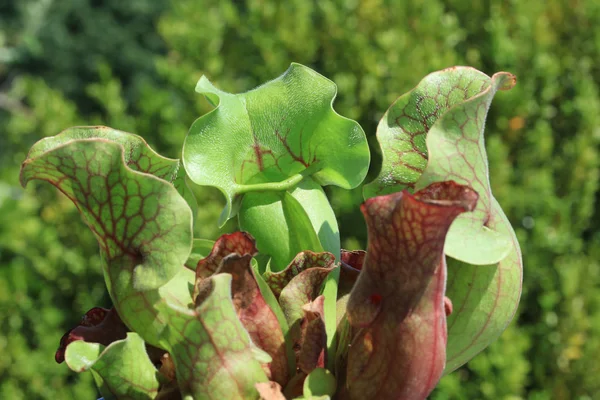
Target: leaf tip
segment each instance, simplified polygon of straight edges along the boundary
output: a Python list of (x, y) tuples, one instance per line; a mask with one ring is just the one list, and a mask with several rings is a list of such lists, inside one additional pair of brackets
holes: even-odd
[(498, 88), (500, 90), (506, 91), (511, 89), (516, 85), (517, 81), (517, 79), (515, 75), (511, 73), (507, 72), (497, 72), (499, 73), (495, 73), (492, 77), (493, 80), (499, 80), (500, 82)]

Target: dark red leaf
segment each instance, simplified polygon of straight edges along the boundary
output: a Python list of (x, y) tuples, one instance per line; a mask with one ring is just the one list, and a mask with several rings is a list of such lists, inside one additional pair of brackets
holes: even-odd
[(259, 288), (251, 264), (252, 258), (257, 252), (254, 238), (246, 232), (236, 232), (221, 236), (216, 242), (209, 256), (198, 262), (196, 273), (196, 281), (194, 293), (195, 305), (201, 304), (205, 296), (210, 293), (210, 288), (206, 284), (206, 279), (213, 274), (226, 273), (232, 275), (231, 292), (232, 299), (238, 318), (250, 336), (253, 343), (270, 355), (273, 360), (265, 367), (270, 379), (282, 385), (286, 384), (290, 376), (290, 372), (288, 368), (285, 341), (282, 330), (275, 314), (266, 302)]
[(59, 347), (55, 354), (55, 359), (58, 364), (64, 362), (64, 357), (67, 346), (72, 342), (78, 340), (102, 344), (106, 346), (115, 341), (125, 338), (128, 330), (122, 321), (114, 308), (108, 309), (97, 307), (91, 309), (83, 316), (79, 325), (73, 328), (63, 335), (60, 341)]
[(349, 348), (346, 386), (352, 399), (425, 399), (438, 382), (444, 368), (446, 339), (446, 316), (444, 299), (446, 266), (443, 252), (445, 236), (453, 220), (460, 214), (474, 209), (479, 196), (472, 189), (452, 182), (435, 183), (414, 195), (406, 191), (370, 199), (361, 206), (368, 226), (369, 242), (366, 259), (347, 305), (347, 318), (355, 334)]
[(238, 231), (231, 234), (222, 235), (215, 243), (209, 256), (199, 261), (196, 270), (196, 280), (197, 282), (214, 274), (220, 265), (224, 257), (230, 254), (246, 255), (245, 254), (255, 255), (257, 251), (255, 244), (255, 240), (247, 233)]
[(279, 297), (283, 289), (292, 279), (303, 271), (313, 267), (329, 268), (335, 262), (335, 258), (333, 254), (326, 252), (317, 253), (310, 251), (306, 251), (299, 253), (285, 269), (279, 272), (275, 273), (268, 271), (264, 274), (264, 279), (270, 287), (277, 298)]
[(225, 257), (216, 273), (228, 273), (232, 275), (232, 299), (239, 319), (248, 332), (254, 344), (255, 344), (270, 355), (273, 361), (268, 365), (270, 379), (282, 385), (287, 383), (289, 376), (284, 336), (276, 316), (264, 299), (257, 284), (251, 265), (252, 256), (248, 254), (242, 256), (234, 254)]
[(304, 317), (301, 324), (301, 336), (299, 344), (298, 359), (297, 364), (299, 369), (304, 373), (308, 374), (316, 368), (324, 368), (327, 362), (326, 357), (327, 338), (325, 329), (324, 310), (324, 296), (321, 295), (311, 302), (303, 307)]

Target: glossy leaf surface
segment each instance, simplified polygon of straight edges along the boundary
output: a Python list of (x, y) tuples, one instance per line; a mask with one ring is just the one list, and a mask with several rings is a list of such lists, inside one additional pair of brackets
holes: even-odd
[(288, 70), (278, 78), (246, 93), (232, 94), (219, 90), (203, 76), (195, 88), (217, 107), (213, 111), (199, 118), (191, 127), (183, 149), (183, 160), (191, 179), (198, 184), (218, 187), (226, 196), (227, 204), (223, 217), (227, 219), (233, 216), (233, 207), (240, 195), (249, 191), (262, 190), (286, 190), (301, 181), (301, 174), (310, 175), (321, 185), (333, 184), (346, 188), (356, 187), (364, 178), (368, 168), (370, 157), (364, 132), (356, 122), (340, 116), (331, 108), (337, 89), (334, 83), (307, 67), (293, 63)]
[(266, 193), (250, 193), (244, 196), (239, 217), (240, 229), (249, 231), (256, 237), (258, 249), (264, 254), (271, 256), (270, 266), (275, 272), (284, 269), (297, 253), (305, 250), (324, 251), (308, 215), (300, 203), (289, 192), (268, 192)]

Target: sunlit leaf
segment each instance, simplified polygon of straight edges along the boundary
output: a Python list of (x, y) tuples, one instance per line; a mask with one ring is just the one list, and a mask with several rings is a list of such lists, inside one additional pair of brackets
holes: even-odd
[(406, 188), (419, 189), (432, 183), (452, 180), (472, 187), (481, 197), (475, 212), (460, 216), (451, 226), (445, 246), (445, 253), (452, 258), (448, 262), (448, 295), (456, 308), (449, 321), (448, 358), (448, 371), (457, 368), (496, 339), (511, 320), (517, 306), (521, 290), (522, 268), (520, 250), (513, 231), (491, 193), (487, 160), (483, 136), (486, 115), (496, 91), (509, 89), (516, 83), (513, 75), (502, 72), (490, 77), (472, 68), (455, 67), (428, 75), (415, 89), (398, 99), (385, 114), (379, 125), (377, 134), (383, 155), (383, 166), (377, 179), (365, 187), (365, 197), (393, 192)]
[(90, 343), (82, 341), (75, 341), (68, 346), (65, 355), (65, 359), (68, 366), (75, 371), (80, 372), (91, 370), (101, 378), (102, 384), (99, 389), (106, 400), (113, 399), (126, 399), (139, 400), (154, 399), (157, 395), (161, 383), (164, 379), (150, 360), (146, 352), (144, 341), (135, 333), (129, 332), (126, 339), (114, 342), (107, 346), (96, 343)]
[(284, 385), (295, 368), (294, 360), (288, 360), (288, 354), (292, 355), (290, 346), (286, 345), (284, 339), (288, 326), (280, 307), (272, 293), (268, 287), (261, 288), (258, 277), (252, 266), (252, 258), (257, 252), (254, 239), (245, 232), (236, 232), (221, 236), (216, 242), (209, 255), (198, 263), (197, 270), (197, 277), (193, 296), (197, 305), (203, 302), (206, 288), (205, 280), (211, 275), (224, 273), (232, 275), (232, 300), (238, 317), (254, 344), (267, 353), (271, 359), (268, 364), (269, 379)]
[(193, 283), (193, 272), (183, 267), (192, 249), (192, 214), (190, 208), (171, 183), (148, 173), (131, 169), (126, 163), (125, 148), (119, 143), (98, 138), (71, 140), (54, 147), (45, 142), (33, 148), (32, 155), (22, 164), (21, 179), (23, 185), (33, 179), (45, 180), (53, 184), (75, 203), (100, 245), (107, 288), (120, 317), (129, 328), (139, 334), (150, 344), (161, 347), (161, 335), (168, 325), (166, 299), (184, 306), (191, 302), (190, 287)]
[(285, 190), (300, 182), (303, 176), (312, 176), (321, 185), (333, 184), (345, 188), (352, 188), (361, 183), (367, 173), (370, 157), (364, 132), (356, 122), (340, 116), (331, 108), (337, 89), (334, 83), (307, 67), (293, 63), (283, 75), (253, 90), (239, 94), (230, 94), (217, 89), (204, 75), (197, 84), (196, 90), (206, 96), (217, 108), (213, 111), (199, 118), (191, 127), (183, 148), (183, 160), (192, 180), (197, 184), (215, 186), (225, 194), (227, 203), (222, 220), (233, 216), (235, 199), (248, 191), (275, 190)]
[(459, 214), (475, 209), (478, 195), (470, 188), (449, 182), (432, 185), (412, 196), (408, 191), (368, 199), (362, 207), (367, 224), (369, 239), (367, 254), (358, 279), (351, 293), (347, 309), (347, 319), (354, 332), (348, 354), (346, 386), (352, 399), (425, 399), (437, 383), (443, 372), (446, 356), (446, 318), (444, 305), (445, 267), (443, 250), (445, 237), (450, 225)]
[(183, 396), (192, 396), (196, 398), (246, 399), (259, 397), (254, 383), (269, 381), (260, 363), (271, 361), (268, 355), (255, 347), (239, 319), (232, 301), (231, 288), (232, 277), (228, 274), (218, 274), (204, 279), (199, 301), (196, 309), (182, 308), (175, 304), (171, 306), (173, 311), (170, 321), (169, 329), (166, 335), (167, 349), (173, 356), (177, 367), (177, 380)]

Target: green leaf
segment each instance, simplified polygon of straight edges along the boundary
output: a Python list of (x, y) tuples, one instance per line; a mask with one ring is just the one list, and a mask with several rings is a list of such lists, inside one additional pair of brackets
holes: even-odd
[(487, 111), (497, 90), (509, 90), (515, 83), (514, 75), (502, 72), (491, 78), (472, 68), (456, 67), (434, 73), (423, 79), (415, 89), (397, 100), (388, 111), (380, 123), (377, 135), (384, 157), (382, 169), (377, 179), (365, 188), (365, 197), (396, 191), (406, 187), (418, 190), (434, 182), (452, 180), (472, 187), (481, 196), (475, 212), (460, 216), (451, 226), (444, 249), (446, 254), (456, 260), (449, 259), (448, 282), (448, 294), (456, 311), (450, 318), (448, 346), (448, 371), (455, 369), (498, 337), (511, 320), (518, 304), (521, 290), (522, 266), (520, 250), (513, 231), (491, 192), (483, 132)]
[[(324, 251), (332, 253), (336, 258), (340, 258), (340, 248), (341, 250), (339, 230), (337, 223), (337, 218), (324, 191), (319, 184), (312, 179), (308, 177), (302, 180), (290, 193), (302, 206), (311, 222)], [(302, 250), (309, 250), (307, 248)]]
[(309, 398), (313, 396), (333, 396), (336, 389), (336, 380), (331, 372), (323, 368), (318, 368), (309, 373), (304, 382), (303, 393), (305, 398)]
[(163, 157), (154, 151), (141, 136), (102, 126), (83, 126), (68, 128), (55, 136), (45, 138), (37, 142), (30, 150), (27, 158), (34, 158), (52, 149), (65, 144), (73, 140), (92, 139), (105, 139), (123, 146), (125, 164), (133, 170), (151, 174), (174, 185), (177, 190), (184, 198), (190, 207), (195, 217), (197, 209), (197, 203), (194, 195), (186, 183), (186, 174), (180, 160)]
[[(446, 254), (470, 264), (482, 265), (496, 263), (504, 258), (513, 248), (510, 236), (499, 232), (490, 234), (489, 226), (485, 229), (492, 212), (492, 198), (487, 157), (483, 138), (485, 118), (493, 97), (498, 89), (510, 89), (516, 83), (513, 75), (501, 72), (490, 78), (473, 69), (467, 69), (461, 74), (464, 80), (476, 86), (481, 84), (482, 90), (472, 97), (466, 99), (450, 108), (432, 125), (427, 134), (428, 160), (427, 166), (415, 185), (416, 189), (425, 187), (432, 183), (452, 180), (458, 183), (470, 186), (481, 196), (475, 211), (460, 217), (450, 230), (445, 247)], [(485, 245), (483, 248), (476, 245)]]
[(427, 75), (415, 89), (399, 98), (386, 113), (380, 122), (377, 133), (383, 156), (382, 167), (379, 176), (364, 188), (365, 197), (371, 197), (378, 194), (391, 193), (407, 188), (419, 189), (427, 186), (431, 183), (451, 180), (472, 186), (480, 195), (481, 199), (475, 212), (460, 217), (451, 229), (445, 247), (446, 254), (465, 262), (478, 265), (492, 264), (501, 260), (511, 251), (512, 245), (509, 237), (489, 230), (484, 226), (491, 212), (491, 191), (489, 183), (487, 159), (483, 142), (483, 132), (486, 113), (498, 88), (509, 89), (514, 85), (515, 77), (507, 73), (498, 73), (492, 78), (472, 68), (464, 67), (455, 67)]
[(490, 85), (489, 77), (473, 68), (465, 67), (456, 67), (429, 74), (412, 90), (398, 98), (386, 112), (380, 121), (377, 130), (377, 138), (382, 154), (382, 165), (380, 173), (374, 181), (364, 186), (363, 190), (365, 198), (392, 193), (414, 187), (427, 166), (428, 154), (426, 139), (428, 133), (439, 117), (454, 106), (458, 105), (488, 89)]
[(240, 94), (230, 94), (217, 89), (203, 75), (195, 90), (205, 95), (217, 108), (196, 120), (190, 129), (183, 148), (183, 160), (187, 171), (194, 183), (218, 187), (224, 194), (227, 202), (221, 222), (234, 215), (237, 198), (244, 193), (255, 191), (274, 190), (279, 191), (288, 189), (299, 183), (302, 177), (311, 175), (321, 185), (333, 184), (345, 188), (353, 188), (360, 184), (366, 175), (370, 160), (370, 155), (364, 132), (356, 122), (340, 116), (331, 108), (337, 89), (334, 83), (307, 67), (294, 63), (283, 75), (253, 90)]
[(166, 337), (167, 349), (173, 357), (176, 364), (177, 380), (183, 397), (200, 398), (243, 399), (258, 398), (255, 383), (269, 381), (259, 361), (267, 361), (271, 358), (253, 345), (247, 332), (238, 318), (231, 297), (231, 287), (232, 277), (228, 274), (218, 274), (203, 280), (204, 287), (200, 304), (193, 310), (175, 304), (171, 305), (173, 314)]
[(488, 83), (479, 94), (451, 108), (436, 121), (427, 134), (427, 146), (430, 150), (428, 164), (415, 187), (419, 188), (434, 182), (453, 180), (461, 184), (470, 185), (481, 197), (474, 212), (460, 216), (450, 228), (444, 252), (457, 260), (449, 260), (447, 296), (453, 301), (455, 313), (449, 318), (448, 362), (446, 372), (454, 370), (496, 340), (514, 316), (521, 294), (522, 268), (521, 254), (514, 231), (491, 192), (488, 164), (484, 141), (484, 126), (485, 118), (495, 92), (500, 89), (511, 89), (515, 83), (514, 75), (500, 72), (487, 79)]
[(81, 341), (75, 341), (68, 346), (65, 355), (66, 364), (73, 370), (79, 372), (91, 370), (97, 374), (102, 380), (101, 392), (105, 399), (130, 399), (134, 400), (153, 399), (157, 396), (161, 381), (164, 380), (152, 363), (147, 354), (144, 341), (136, 333), (130, 332), (125, 339), (114, 342), (106, 347), (100, 344)]
[(299, 253), (305, 250), (311, 250), (317, 252), (324, 251), (309, 217), (300, 203), (290, 194), (286, 192), (267, 192), (265, 193), (248, 193), (244, 197), (239, 216), (240, 228), (251, 233), (256, 238), (257, 246), (260, 252), (272, 256), (270, 266), (275, 271), (279, 271), (285, 268), (292, 259)]
[(190, 208), (171, 183), (148, 173), (134, 170), (125, 163), (127, 159), (123, 145), (108, 140), (95, 138), (71, 140), (52, 144), (48, 139), (33, 147), (31, 155), (22, 165), (21, 180), (23, 185), (33, 179), (45, 180), (53, 184), (75, 203), (100, 245), (107, 288), (115, 306), (124, 323), (150, 344), (162, 348), (161, 335), (168, 324), (166, 300), (184, 306), (191, 302), (190, 288), (194, 285), (194, 274), (184, 266), (192, 247), (192, 214)]
[(349, 347), (346, 386), (351, 399), (425, 399), (433, 389), (442, 375), (446, 357), (446, 332), (444, 298), (446, 271), (443, 250), (446, 233), (457, 215), (475, 208), (478, 196), (471, 188), (450, 182), (434, 184), (412, 195), (407, 191), (369, 199), (361, 207), (367, 224), (369, 240), (366, 258), (358, 279), (350, 295), (347, 308), (347, 321), (351, 325), (354, 336)]
[(519, 302), (522, 285), (522, 257), (517, 238), (510, 223), (502, 211), (496, 200), (492, 197), (492, 212), (488, 225), (491, 229), (510, 236), (513, 249), (509, 255), (495, 265), (482, 266), (472, 265), (448, 258), (448, 281), (446, 294), (453, 304), (454, 311), (448, 318), (448, 336), (446, 373), (451, 372), (465, 363), (497, 339), (512, 320)]

